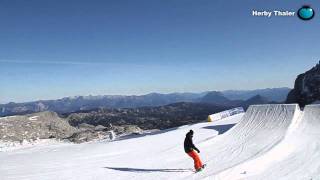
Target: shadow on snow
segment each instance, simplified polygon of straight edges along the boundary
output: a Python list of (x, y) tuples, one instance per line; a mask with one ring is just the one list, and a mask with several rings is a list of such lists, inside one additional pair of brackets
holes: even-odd
[(219, 135), (224, 133), (226, 132), (234, 126), (236, 124), (227, 124), (223, 125), (219, 125), (211, 126), (204, 127), (202, 128), (208, 129), (212, 129), (218, 131), (218, 133)]
[(120, 171), (133, 172), (140, 173), (144, 173), (161, 172), (189, 172), (193, 170), (189, 169), (150, 169), (136, 168), (120, 167), (104, 167), (104, 168)]
[(166, 133), (172, 131), (173, 131), (179, 128), (180, 127), (175, 127), (171, 128), (162, 130), (156, 130), (158, 131), (142, 134), (132, 134), (121, 137), (116, 140), (113, 141), (120, 141), (134, 138), (138, 138), (146, 136), (156, 135)]

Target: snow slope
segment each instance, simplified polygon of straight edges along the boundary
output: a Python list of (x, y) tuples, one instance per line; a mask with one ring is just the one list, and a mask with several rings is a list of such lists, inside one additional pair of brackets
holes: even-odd
[[(0, 152), (0, 180), (14, 179), (19, 180), (28, 179), (37, 180), (56, 179), (60, 180), (65, 179), (71, 180), (76, 179), (81, 179), (85, 180), (90, 179), (135, 179), (139, 180), (144, 179), (184, 179), (185, 176), (194, 175), (193, 169), (193, 162), (184, 152), (183, 147), (183, 143), (186, 133), (192, 128), (195, 132), (194, 141), (203, 152), (210, 151), (210, 149), (206, 149), (202, 147), (202, 143), (224, 132), (240, 121), (243, 114), (239, 114), (214, 123), (201, 123), (193, 125), (188, 125), (172, 129), (151, 135), (142, 136), (142, 137), (110, 142), (97, 142), (81, 144), (62, 144), (60, 145), (54, 144), (50, 146), (36, 146), (32, 148), (26, 148), (9, 152)], [(206, 157), (203, 157), (204, 162)]]
[(209, 177), (222, 171), (254, 158), (268, 151), (283, 139), (289, 127), (295, 120), (299, 114), (296, 110), (299, 110), (298, 105), (283, 105), (275, 104), (273, 105), (258, 105), (250, 106), (243, 118), (235, 127), (224, 135), (210, 141), (205, 142), (203, 146), (207, 149), (212, 149), (206, 156), (208, 160), (207, 164), (212, 170), (200, 177)]
[[(39, 145), (14, 151), (0, 152), (0, 179), (34, 179), (38, 180), (55, 179), (132, 179), (140, 180), (149, 179), (214, 179), (218, 180), (253, 179), (320, 179), (320, 131), (320, 105), (307, 106), (303, 112), (295, 105), (256, 105), (249, 108), (245, 115), (240, 114), (216, 122), (188, 125), (140, 137), (110, 142), (96, 142), (74, 145), (76, 144), (61, 143), (43, 146)], [(184, 152), (183, 145), (185, 134), (191, 129), (195, 130), (194, 141), (201, 151), (200, 156), (207, 164), (207, 168), (199, 173), (192, 172), (193, 162)]]
[[(271, 150), (269, 152), (258, 158), (235, 167), (224, 172), (219, 175), (221, 177), (228, 177), (228, 179), (251, 179), (267, 179), (285, 179), (290, 180), (294, 179), (303, 180), (313, 180), (320, 179), (320, 105), (310, 105), (305, 107), (303, 112), (301, 112), (295, 124), (291, 127), (284, 140)], [(246, 175), (239, 175), (239, 173), (245, 171)]]

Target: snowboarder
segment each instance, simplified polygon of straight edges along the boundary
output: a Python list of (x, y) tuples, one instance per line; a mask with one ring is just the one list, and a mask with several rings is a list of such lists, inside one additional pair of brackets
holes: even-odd
[(201, 161), (199, 155), (198, 156), (197, 152), (200, 153), (200, 150), (194, 145), (192, 140), (193, 136), (193, 130), (190, 130), (186, 135), (186, 137), (184, 141), (184, 149), (187, 154), (194, 160), (194, 167), (197, 172), (202, 170), (204, 167), (204, 166)]

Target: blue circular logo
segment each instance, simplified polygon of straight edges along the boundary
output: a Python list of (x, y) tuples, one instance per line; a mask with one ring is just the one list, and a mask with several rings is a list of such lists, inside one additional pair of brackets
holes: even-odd
[(298, 14), (297, 12), (299, 18), (303, 20), (310, 20), (314, 17), (315, 13), (313, 9), (309, 6), (304, 6), (298, 10)]

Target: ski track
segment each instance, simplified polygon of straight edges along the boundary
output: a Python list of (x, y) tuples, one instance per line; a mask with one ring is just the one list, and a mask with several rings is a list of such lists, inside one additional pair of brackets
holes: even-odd
[[(306, 106), (302, 112), (297, 105), (255, 105), (250, 107), (245, 114), (239, 114), (216, 122), (187, 125), (161, 133), (111, 142), (95, 142), (80, 144), (63, 143), (43, 146), (39, 145), (0, 153), (0, 180), (24, 180), (79, 179), (88, 180), (99, 179), (110, 179), (117, 180), (128, 179), (139, 180), (186, 179), (235, 180), (239, 179), (260, 180), (278, 179), (293, 180), (320, 180), (320, 105)], [(191, 129), (195, 130), (194, 141), (201, 151), (200, 157), (207, 166), (203, 172), (193, 173), (193, 160), (183, 152), (183, 143), (185, 135)], [(232, 128), (225, 132), (225, 127)], [(220, 131), (225, 133), (218, 136)], [(233, 128), (230, 124), (236, 124)]]

